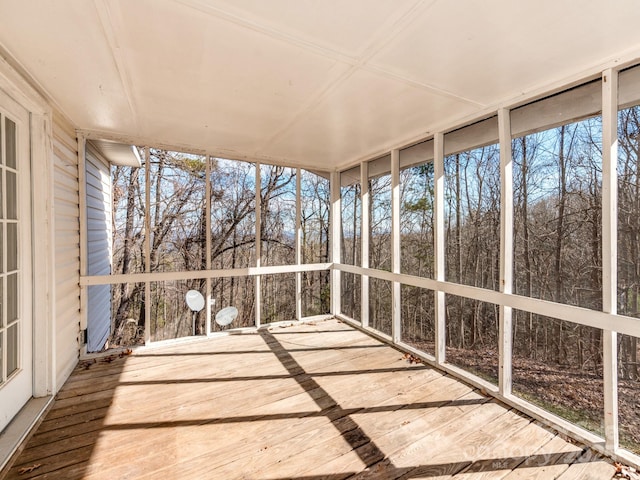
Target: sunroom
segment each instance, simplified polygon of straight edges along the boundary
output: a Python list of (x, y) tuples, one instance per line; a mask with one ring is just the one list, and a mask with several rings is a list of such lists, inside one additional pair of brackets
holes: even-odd
[(0, 2), (0, 474), (10, 478), (516, 478), (606, 478), (640, 464), (639, 355), (640, 318), (640, 6), (636, 1), (523, 3), (426, 0), (325, 1), (113, 0), (42, 2)]

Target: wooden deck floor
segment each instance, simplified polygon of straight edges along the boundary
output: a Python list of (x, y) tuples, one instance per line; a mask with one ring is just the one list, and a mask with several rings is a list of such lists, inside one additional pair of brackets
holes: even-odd
[[(331, 320), (314, 324), (282, 328), (139, 351), (135, 354), (89, 364), (81, 363), (58, 395), (56, 402), (7, 475), (9, 479), (44, 478), (79, 479), (340, 479), (345, 478), (436, 479), (610, 479), (615, 468), (592, 452), (568, 442), (556, 434), (451, 377), (429, 367), (408, 364), (401, 353), (337, 321)], [(20, 470), (37, 465), (30, 473)]]

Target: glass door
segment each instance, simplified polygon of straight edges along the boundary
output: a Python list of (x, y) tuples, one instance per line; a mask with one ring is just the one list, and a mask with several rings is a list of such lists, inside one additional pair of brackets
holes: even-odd
[(32, 334), (31, 311), (31, 272), (30, 200), (29, 113), (0, 90), (0, 430), (1, 432), (32, 395)]

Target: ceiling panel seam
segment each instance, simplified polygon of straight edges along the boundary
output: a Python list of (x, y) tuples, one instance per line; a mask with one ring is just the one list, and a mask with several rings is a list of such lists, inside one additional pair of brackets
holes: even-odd
[(359, 63), (365, 70), (385, 76), (390, 79), (401, 81), (407, 85), (421, 89), (427, 90), (428, 92), (480, 107), (484, 107), (485, 105), (472, 99), (455, 94), (446, 90), (422, 83), (375, 65), (369, 64), (369, 60), (384, 47), (398, 36), (404, 29), (408, 27), (418, 19), (420, 15), (432, 8), (437, 2), (437, 0), (419, 0), (409, 8), (390, 26), (386, 28), (382, 28), (374, 35), (374, 39), (367, 48), (368, 52), (364, 55)]
[(391, 79), (399, 81), (413, 87), (428, 91), (430, 93), (434, 94), (482, 108), (486, 107), (488, 105), (477, 101), (428, 84), (425, 84), (377, 66), (370, 64), (366, 64), (362, 68), (367, 71), (381, 75)]
[(284, 125), (271, 136), (270, 136), (266, 142), (262, 144), (258, 151), (266, 149), (271, 146), (284, 135), (306, 114), (312, 111), (340, 85), (344, 83), (349, 78), (358, 70), (358, 66), (351, 66), (342, 74), (335, 78), (330, 80), (313, 93), (300, 109), (297, 110)]
[(94, 4), (99, 18), (103, 33), (108, 44), (122, 85), (137, 133), (140, 132), (139, 118), (135, 101), (132, 92), (132, 84), (128, 69), (124, 60), (121, 54), (121, 50), (116, 38), (116, 35), (114, 31), (113, 18), (108, 6), (104, 0), (94, 0)]
[[(364, 68), (369, 60), (390, 40), (394, 38), (405, 28), (417, 18), (419, 13), (435, 4), (437, 0), (417, 0), (391, 22), (385, 24), (372, 35), (368, 43), (363, 49), (362, 55), (350, 67), (346, 72), (319, 88), (299, 110), (293, 114), (290, 120), (264, 143), (259, 150), (264, 150), (270, 147), (284, 135), (305, 115), (312, 111), (339, 86), (359, 70)], [(398, 80), (395, 76), (393, 79)]]
[(208, 15), (214, 16), (220, 19), (268, 36), (275, 40), (279, 40), (302, 49), (333, 60), (338, 62), (355, 65), (358, 59), (338, 51), (295, 36), (267, 26), (256, 23), (198, 0), (174, 0), (175, 2), (196, 10)]
[(435, 5), (436, 0), (417, 0), (401, 13), (391, 22), (384, 25), (372, 35), (371, 39), (359, 58), (354, 58), (337, 51), (283, 32), (274, 28), (248, 20), (198, 0), (174, 0), (178, 3), (201, 12), (252, 30), (311, 52), (350, 66), (344, 74), (330, 80), (318, 89), (288, 120), (256, 150), (256, 154), (270, 147), (284, 135), (306, 114), (310, 112), (359, 69), (365, 68), (369, 71), (423, 90), (477, 106), (483, 106), (476, 102), (430, 86), (421, 84), (380, 68), (367, 65), (368, 61), (385, 46), (388, 41), (396, 37), (405, 28), (418, 18), (419, 14)]
[(418, 18), (420, 14), (429, 9), (435, 4), (437, 0), (417, 0), (402, 13), (396, 16), (395, 20), (389, 23), (383, 24), (381, 28), (373, 34), (368, 44), (359, 58), (358, 65), (364, 65), (388, 43), (394, 39), (406, 28)]
[[(596, 32), (574, 42), (564, 40), (573, 30), (553, 24), (548, 32), (510, 29), (513, 13), (533, 25), (521, 9), (507, 7), (509, 0), (479, 6), (470, 0), (467, 9), (446, 0), (364, 0), (332, 4), (254, 0), (171, 0), (162, 8), (152, 0), (137, 3), (126, 0), (96, 0), (72, 10), (25, 0), (0, 7), (9, 22), (1, 36), (10, 65), (41, 93), (74, 126), (205, 149), (229, 156), (303, 164), (345, 165), (377, 156), (390, 148), (478, 119), (499, 106), (511, 108), (582, 82), (589, 76), (602, 74), (594, 65), (606, 64), (615, 68), (626, 61), (640, 62), (640, 36), (628, 27), (602, 37)], [(633, 9), (614, 11), (585, 8), (576, 20), (598, 24), (624, 20)], [(218, 57), (230, 63), (229, 70), (209, 78)], [(522, 47), (527, 56), (511, 56), (509, 44)], [(27, 17), (36, 26), (31, 33), (19, 27)], [(146, 75), (158, 66), (169, 71), (167, 76)], [(493, 51), (496, 41), (506, 48)], [(487, 13), (487, 22), (477, 23)], [(449, 29), (462, 19), (458, 29)]]
[[(373, 65), (367, 63), (389, 40), (394, 38), (418, 18), (419, 14), (433, 6), (437, 0), (417, 0), (391, 21), (382, 26), (373, 36), (360, 58), (354, 58), (337, 51), (300, 38), (238, 16), (198, 0), (174, 0), (184, 6), (235, 24), (332, 60), (351, 66), (345, 73), (333, 79), (318, 89), (292, 117), (252, 154), (258, 158), (261, 152), (271, 146), (284, 135), (302, 118), (316, 107), (360, 68), (422, 90), (476, 106), (483, 107), (479, 103), (444, 90), (420, 83)], [(140, 128), (138, 116), (134, 114), (137, 109), (132, 93), (132, 86), (127, 67), (120, 53), (113, 27), (113, 18), (103, 0), (94, 0), (122, 82), (130, 109), (134, 112), (133, 117), (136, 124), (136, 128)]]
[(368, 65), (368, 61), (389, 41), (394, 38), (417, 18), (420, 13), (429, 9), (435, 4), (437, 0), (419, 0), (411, 6), (405, 12), (393, 26), (391, 35), (385, 36), (386, 29), (382, 29), (382, 35), (373, 35), (380, 39), (367, 46), (360, 59), (349, 56), (340, 52), (263, 25), (253, 22), (210, 5), (204, 4), (199, 0), (175, 0), (176, 2), (188, 7), (260, 33), (338, 62), (354, 66), (361, 66), (372, 72), (381, 74), (391, 79), (399, 80), (411, 86), (419, 88), (457, 100), (477, 106), (485, 106), (478, 102), (433, 86), (415, 81), (379, 66)]

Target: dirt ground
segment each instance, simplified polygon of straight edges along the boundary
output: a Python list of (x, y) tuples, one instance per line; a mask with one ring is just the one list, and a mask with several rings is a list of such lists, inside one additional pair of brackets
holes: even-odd
[[(515, 394), (572, 422), (599, 435), (603, 435), (603, 414), (604, 408), (602, 376), (590, 371), (583, 371), (569, 366), (549, 364), (541, 361), (514, 355), (513, 360), (513, 390)], [(620, 380), (618, 385), (620, 443), (622, 447), (640, 455), (640, 380)], [(458, 349), (447, 347), (447, 362), (463, 368), (497, 385), (498, 363), (498, 352), (490, 349), (474, 350)], [(425, 351), (433, 351), (433, 344), (412, 342), (415, 347)]]

